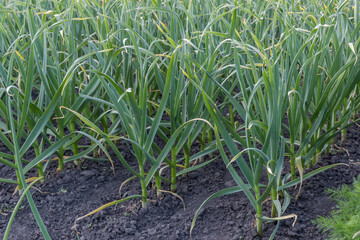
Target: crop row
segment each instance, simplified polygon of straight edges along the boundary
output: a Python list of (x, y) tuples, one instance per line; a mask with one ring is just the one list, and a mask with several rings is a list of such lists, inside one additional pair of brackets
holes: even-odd
[[(359, 1), (327, 0), (271, 0), (267, 1), (255, 0), (181, 0), (141, 0), (137, 1), (117, 0), (10, 1), (1, 0), (0, 7), (0, 139), (9, 152), (0, 152), (0, 163), (12, 168), (16, 174), (16, 179), (0, 178), (4, 182), (17, 186), (21, 197), (11, 217), (4, 239), (8, 237), (13, 220), (22, 200), (26, 197), (45, 240), (50, 238), (29, 190), (37, 181), (44, 181), (44, 173), (51, 161), (58, 161), (58, 171), (63, 170), (66, 163), (73, 162), (78, 165), (79, 159), (98, 160), (105, 155), (110, 162), (120, 160), (123, 165), (139, 182), (143, 192), (111, 203), (116, 204), (134, 198), (141, 198), (143, 208), (147, 208), (147, 192), (153, 180), (158, 195), (162, 194), (162, 183), (169, 182), (171, 191), (176, 192), (177, 178), (208, 164), (221, 157), (238, 186), (224, 189), (209, 197), (206, 201), (216, 197), (242, 191), (256, 211), (257, 233), (262, 236), (263, 221), (276, 221), (273, 238), (281, 220), (297, 216), (284, 213), (292, 197), (287, 190), (318, 173), (335, 166), (331, 165), (308, 172), (306, 169), (316, 164), (322, 154), (327, 153), (334, 143), (334, 135), (341, 133), (342, 140), (346, 140), (346, 128), (358, 121), (360, 101), (360, 64), (358, 60), (360, 47)], [(118, 149), (118, 144), (128, 143), (137, 160), (137, 168), (133, 168)], [(262, 203), (270, 197), (272, 202), (271, 216), (264, 216)], [(201, 150), (194, 153), (191, 147), (196, 143), (201, 144)], [(81, 139), (91, 139), (91, 145), (81, 145)], [(170, 176), (162, 175), (164, 166), (170, 169)], [(33, 169), (37, 169), (37, 177), (30, 177), (28, 173)], [(36, 154), (32, 159), (25, 158), (31, 150)], [(263, 172), (268, 176), (266, 181), (259, 181)], [(109, 151), (115, 152), (117, 159), (111, 159)], [(287, 165), (290, 172), (283, 172)], [(206, 154), (211, 157), (205, 162)]]

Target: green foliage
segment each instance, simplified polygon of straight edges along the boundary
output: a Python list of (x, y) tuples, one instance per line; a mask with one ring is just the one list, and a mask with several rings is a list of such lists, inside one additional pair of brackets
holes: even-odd
[[(314, 165), (324, 151), (329, 151), (335, 135), (341, 132), (342, 140), (346, 139), (346, 129), (356, 118), (360, 105), (360, 40), (359, 1), (325, 0), (282, 1), (278, 0), (167, 0), (103, 0), (41, 0), (0, 0), (0, 140), (7, 149), (7, 153), (0, 152), (0, 163), (14, 170), (17, 179), (0, 178), (1, 182), (17, 185), (23, 198), (27, 198), (45, 239), (49, 236), (29, 192), (23, 193), (33, 181), (43, 181), (50, 161), (56, 161), (60, 172), (69, 161), (79, 165), (83, 160), (119, 161), (141, 185), (141, 195), (135, 195), (101, 206), (97, 210), (134, 198), (140, 198), (143, 206), (147, 207), (147, 193), (152, 184), (160, 196), (163, 181), (171, 182), (170, 191), (177, 192), (177, 178), (213, 162), (216, 157), (221, 157), (238, 186), (215, 193), (208, 200), (235, 192), (244, 192), (255, 210), (258, 235), (262, 234), (262, 221), (279, 221), (296, 215), (284, 215), (290, 200), (287, 189), (320, 172), (338, 165), (328, 166), (306, 173), (306, 167)], [(119, 141), (130, 149), (137, 161), (137, 165), (129, 164), (118, 147)], [(270, 197), (273, 203), (270, 216), (263, 215), (263, 203)], [(283, 174), (287, 157), (290, 157), (291, 172)], [(33, 149), (35, 153), (34, 159), (26, 159), (27, 153)], [(197, 141), (201, 150), (195, 153), (191, 149)], [(80, 145), (82, 138), (88, 138), (92, 144)], [(39, 177), (27, 175), (35, 167)], [(163, 176), (166, 168), (170, 168), (170, 176)], [(267, 172), (267, 179), (260, 178), (262, 172)], [(216, 149), (221, 153), (213, 158)], [(84, 216), (96, 214), (96, 210)], [(211, 157), (204, 162), (206, 155)]]
[[(343, 240), (352, 239), (355, 234), (360, 231), (360, 206), (359, 202), (360, 196), (360, 175), (354, 182), (352, 186), (345, 185), (338, 189), (334, 190), (327, 190), (327, 192), (330, 196), (337, 204), (336, 209), (331, 212), (330, 216), (326, 217), (318, 217), (314, 223), (325, 232), (331, 233), (329, 239), (339, 240)], [(360, 236), (358, 236), (353, 239), (360, 239)]]

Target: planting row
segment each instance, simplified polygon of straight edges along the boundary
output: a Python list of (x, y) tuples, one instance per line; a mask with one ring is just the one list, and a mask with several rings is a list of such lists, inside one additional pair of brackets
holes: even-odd
[[(33, 185), (44, 179), (50, 161), (58, 161), (58, 171), (62, 171), (66, 163), (74, 161), (77, 166), (81, 158), (90, 161), (120, 161), (127, 170), (138, 180), (142, 190), (139, 194), (127, 197), (100, 207), (84, 217), (94, 214), (104, 208), (135, 198), (141, 199), (143, 208), (147, 208), (147, 191), (153, 181), (159, 197), (165, 190), (176, 193), (177, 178), (212, 163), (220, 155), (237, 185), (217, 192), (206, 200), (242, 191), (256, 211), (257, 234), (262, 235), (263, 221), (277, 222), (272, 238), (276, 235), (280, 220), (297, 217), (284, 214), (291, 198), (288, 189), (317, 174), (337, 165), (326, 166), (310, 172), (305, 172), (332, 148), (335, 134), (341, 133), (342, 140), (346, 140), (346, 127), (359, 121), (358, 117), (360, 102), (360, 64), (358, 60), (360, 47), (359, 1), (311, 1), (212, 0), (207, 1), (193, 0), (173, 1), (147, 0), (133, 1), (119, 0), (97, 1), (93, 0), (65, 1), (43, 0), (10, 1), (2, 0), (0, 5), (0, 139), (9, 152), (0, 152), (0, 162), (16, 172), (17, 179), (0, 178), (1, 182), (12, 184), (18, 188), (21, 197), (11, 217), (3, 239), (7, 239), (13, 220), (22, 200), (26, 197), (45, 240), (50, 237), (29, 191)], [(119, 141), (126, 142), (137, 160), (137, 168), (132, 168), (117, 148)], [(270, 198), (272, 202), (271, 216), (264, 216), (262, 204)], [(201, 151), (194, 153), (190, 150), (195, 142), (201, 144)], [(31, 151), (35, 153), (33, 159), (25, 159), (26, 154)], [(81, 145), (82, 139), (90, 139), (91, 145)], [(268, 175), (267, 182), (259, 181), (262, 174)], [(170, 182), (170, 189), (162, 188), (164, 182)], [(116, 154), (116, 160), (110, 157), (109, 150)], [(195, 215), (191, 230), (195, 225), (198, 211)], [(283, 172), (288, 164), (290, 172)], [(163, 173), (170, 168), (169, 175)]]

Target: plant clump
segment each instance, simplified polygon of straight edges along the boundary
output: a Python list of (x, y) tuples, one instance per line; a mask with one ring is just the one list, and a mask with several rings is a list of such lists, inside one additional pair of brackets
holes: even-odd
[[(26, 198), (44, 238), (50, 238), (29, 189), (45, 180), (50, 162), (55, 162), (59, 173), (70, 161), (79, 166), (82, 161), (107, 161), (111, 165), (118, 160), (132, 176), (119, 186), (133, 180), (138, 182), (141, 191), (125, 198), (120, 197), (75, 220), (80, 220), (110, 206), (137, 198), (144, 209), (148, 208), (148, 190), (153, 187), (159, 198), (163, 193), (177, 195), (178, 178), (207, 165), (221, 158), (238, 186), (224, 189), (208, 198), (195, 214), (191, 229), (193, 229), (200, 210), (209, 199), (238, 192), (245, 194), (257, 214), (254, 218), (258, 235), (263, 235), (263, 222), (274, 222), (273, 239), (281, 220), (298, 217), (286, 211), (292, 197), (288, 190), (317, 174), (341, 164), (329, 165), (309, 171), (335, 143), (335, 135), (341, 134), (342, 141), (346, 141), (346, 128), (359, 122), (360, 96), (360, 40), (359, 1), (326, 0), (322, 1), (200, 0), (142, 0), (138, 1), (116, 0), (63, 0), (24, 0), (18, 1), (0, 0), (0, 139), (7, 152), (0, 152), (0, 163), (13, 170), (14, 178), (0, 178), (1, 182), (14, 185), (20, 195), (19, 204)], [(135, 165), (124, 156), (119, 146), (127, 146), (135, 157)], [(7, 238), (17, 211), (14, 210), (5, 233)], [(271, 200), (270, 215), (264, 214), (264, 202)], [(192, 150), (195, 143), (200, 145), (199, 151)], [(29, 153), (32, 159), (24, 158)]]
[(318, 217), (315, 222), (324, 232), (329, 232), (330, 234), (329, 239), (360, 239), (360, 207), (359, 203), (360, 195), (360, 176), (356, 179), (355, 179), (352, 186), (345, 185), (338, 189), (332, 190), (330, 189), (326, 191), (330, 196), (330, 198), (336, 201), (336, 209), (332, 211), (328, 217)]

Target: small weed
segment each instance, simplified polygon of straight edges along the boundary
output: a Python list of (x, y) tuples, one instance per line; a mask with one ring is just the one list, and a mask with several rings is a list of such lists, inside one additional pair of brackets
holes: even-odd
[(13, 208), (11, 208), (8, 204), (1, 204), (0, 210), (0, 214), (4, 216), (8, 215), (9, 212), (10, 214), (13, 210)]
[(319, 217), (313, 222), (321, 229), (325, 232), (329, 232), (330, 234), (329, 239), (343, 240), (348, 239), (360, 239), (360, 236), (356, 234), (360, 231), (360, 205), (358, 204), (360, 197), (360, 176), (359, 178), (354, 180), (353, 186), (349, 186), (345, 185), (339, 189), (333, 190), (327, 190), (327, 192), (333, 200), (335, 200), (337, 203), (336, 209), (332, 211), (329, 217)]
[(330, 147), (329, 152), (331, 155), (335, 155), (342, 152), (341, 150), (333, 147)]

